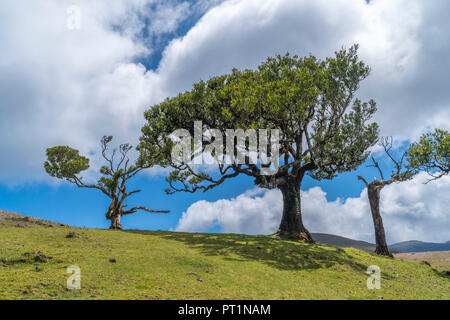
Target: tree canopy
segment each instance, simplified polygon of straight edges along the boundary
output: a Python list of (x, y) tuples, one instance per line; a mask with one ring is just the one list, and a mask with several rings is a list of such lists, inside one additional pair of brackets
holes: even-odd
[(432, 177), (431, 181), (442, 177), (450, 172), (450, 134), (447, 130), (435, 129), (435, 131), (427, 133), (421, 136), (419, 142), (412, 144), (408, 152), (408, 162), (412, 168), (424, 171), (428, 173)]
[[(143, 128), (139, 148), (142, 161), (153, 161), (164, 166), (170, 166), (174, 169), (167, 178), (170, 187), (166, 193), (183, 191), (192, 192), (199, 190), (205, 191), (215, 187), (227, 180), (241, 174), (253, 177), (256, 185), (265, 188), (278, 188), (287, 194), (299, 189), (304, 176), (307, 172), (315, 179), (332, 179), (337, 173), (354, 170), (366, 160), (370, 152), (366, 150), (376, 142), (378, 134), (378, 125), (370, 121), (377, 108), (374, 101), (363, 102), (354, 96), (361, 83), (369, 74), (371, 69), (358, 58), (356, 45), (348, 49), (342, 49), (323, 61), (313, 56), (300, 57), (287, 54), (269, 58), (254, 70), (234, 70), (230, 73), (196, 83), (191, 90), (170, 98), (148, 110), (145, 114), (147, 122)], [(222, 159), (217, 160), (218, 169), (213, 173), (187, 161), (177, 164), (171, 157), (171, 152), (175, 144), (171, 135), (176, 129), (183, 128), (193, 135), (196, 121), (201, 122), (204, 135), (216, 129), (225, 137), (228, 129), (241, 129), (246, 132), (250, 129), (277, 129), (279, 133), (279, 158), (258, 165), (250, 162), (240, 163), (236, 161), (228, 163)], [(215, 140), (204, 136), (199, 151), (196, 141), (192, 138), (193, 159), (198, 152), (208, 153)], [(269, 175), (260, 173), (263, 167), (269, 167), (279, 160), (281, 164), (276, 173)], [(223, 143), (221, 148), (212, 152), (212, 156), (226, 154), (227, 145)], [(259, 142), (265, 144), (270, 151), (274, 145), (272, 140), (264, 141), (260, 137)], [(247, 160), (252, 156), (247, 143), (244, 153)], [(299, 203), (293, 207), (300, 215)], [(292, 186), (291, 191), (284, 191), (286, 185)]]

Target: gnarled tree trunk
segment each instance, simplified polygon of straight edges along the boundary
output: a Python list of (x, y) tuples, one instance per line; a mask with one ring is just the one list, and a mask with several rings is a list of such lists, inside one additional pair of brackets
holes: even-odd
[(314, 241), (310, 234), (303, 224), (301, 214), (301, 209), (300, 186), (301, 182), (293, 180), (287, 180), (289, 181), (279, 186), (283, 196), (283, 213), (281, 223), (278, 232), (280, 236), (292, 239), (297, 239), (309, 243), (314, 243)]
[(380, 192), (382, 187), (371, 182), (368, 186), (368, 196), (372, 215), (374, 224), (375, 231), (376, 247), (375, 253), (379, 255), (390, 256), (388, 257), (393, 257), (389, 250), (387, 245), (383, 223), (382, 218), (380, 214)]
[(120, 222), (121, 216), (120, 214), (116, 215), (115, 215), (110, 218), (111, 222), (111, 224), (110, 229), (117, 230), (122, 230), (122, 227)]
[(122, 211), (118, 203), (118, 199), (113, 199), (110, 205), (106, 214), (106, 218), (110, 220), (111, 222), (110, 229), (117, 230), (122, 230), (121, 222), (120, 222), (122, 214)]

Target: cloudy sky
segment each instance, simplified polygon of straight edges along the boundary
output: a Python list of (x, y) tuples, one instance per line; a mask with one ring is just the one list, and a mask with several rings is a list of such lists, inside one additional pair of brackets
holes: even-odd
[[(118, 142), (136, 143), (144, 120), (143, 112), (167, 97), (190, 88), (194, 82), (238, 68), (253, 68), (270, 55), (288, 52), (300, 55), (312, 54), (324, 58), (343, 46), (360, 43), (360, 57), (372, 67), (372, 73), (360, 88), (359, 97), (376, 99), (379, 108), (376, 118), (383, 135), (393, 135), (400, 149), (434, 126), (450, 130), (450, 41), (449, 0), (373, 0), (314, 0), (199, 0), (195, 1), (159, 0), (70, 0), (3, 0), (0, 8), (0, 208), (69, 223), (79, 226), (107, 227), (104, 214), (107, 199), (91, 190), (80, 190), (47, 177), (42, 167), (47, 146), (69, 145), (92, 157), (94, 166), (98, 165), (98, 142), (103, 134), (113, 134)], [(167, 196), (162, 192), (166, 188), (163, 170), (154, 169), (151, 173), (134, 181), (145, 191), (133, 200), (157, 209), (172, 209), (169, 215), (138, 214), (125, 217), (124, 224), (128, 228), (256, 233), (273, 233), (281, 218), (280, 192), (255, 189), (251, 179), (241, 177), (205, 194), (180, 194)], [(450, 241), (450, 178), (423, 185), (424, 176), (420, 175), (412, 181), (387, 187), (382, 194), (382, 212), (389, 242), (414, 239), (433, 241)], [(305, 224), (312, 232), (327, 232), (373, 242), (371, 219), (363, 185), (354, 178), (359, 173), (372, 178), (377, 172), (363, 167), (356, 172), (345, 174), (330, 182), (305, 181), (302, 194)]]

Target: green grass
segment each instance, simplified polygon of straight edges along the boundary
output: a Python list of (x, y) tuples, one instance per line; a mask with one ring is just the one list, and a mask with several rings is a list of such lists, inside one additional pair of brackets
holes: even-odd
[[(435, 270), (421, 262), (408, 262), (397, 259), (383, 258), (354, 249), (343, 249), (322, 245), (305, 244), (275, 239), (269, 236), (249, 236), (233, 234), (208, 234), (106, 230), (33, 226), (21, 228), (8, 225), (0, 225), (0, 299), (450, 299), (450, 278), (443, 272)], [(366, 286), (367, 275), (366, 270), (369, 265), (378, 265), (382, 270), (381, 290), (369, 290)], [(81, 269), (81, 290), (66, 290), (67, 273), (66, 267), (77, 264)], [(33, 261), (38, 251), (50, 258), (46, 263)], [(65, 238), (70, 231), (74, 231), (79, 237)], [(116, 263), (108, 262), (111, 258), (116, 259)]]

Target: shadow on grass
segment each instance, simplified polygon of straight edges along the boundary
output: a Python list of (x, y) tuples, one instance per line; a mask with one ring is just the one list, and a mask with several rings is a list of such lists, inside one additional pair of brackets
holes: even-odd
[[(428, 263), (427, 265), (430, 267), (434, 274), (435, 274), (440, 277), (450, 280), (450, 270), (446, 270), (438, 269), (432, 266)], [(423, 261), (420, 263), (424, 263)]]
[(33, 265), (39, 263), (34, 260), (35, 259), (21, 258), (15, 258), (11, 259), (1, 258), (0, 261), (0, 265), (4, 267), (22, 265)]
[(203, 254), (209, 256), (221, 256), (230, 261), (258, 261), (281, 270), (298, 270), (328, 268), (336, 265), (349, 266), (356, 271), (366, 273), (367, 266), (358, 263), (352, 256), (347, 254), (343, 249), (334, 247), (313, 244), (297, 243), (291, 241), (277, 240), (269, 236), (250, 236), (238, 234), (208, 234), (169, 232), (149, 232), (137, 230), (130, 230), (125, 232), (144, 234), (156, 234), (162, 238), (182, 242), (197, 250)]

